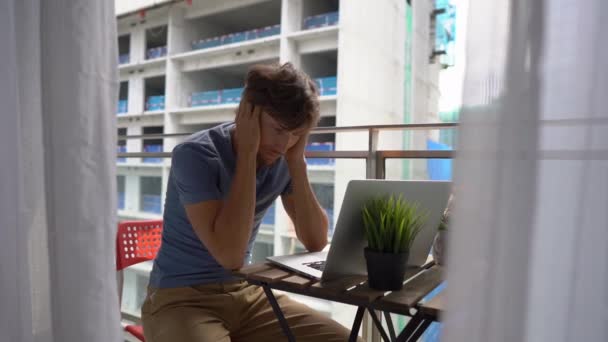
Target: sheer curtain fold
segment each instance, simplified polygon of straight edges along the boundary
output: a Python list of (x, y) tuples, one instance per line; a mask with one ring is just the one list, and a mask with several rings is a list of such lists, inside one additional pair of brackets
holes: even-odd
[(469, 0), (467, 36), (467, 67), (464, 87), (461, 138), (455, 173), (456, 199), (448, 271), (449, 293), (445, 341), (608, 341), (608, 248), (608, 133), (608, 112), (605, 102), (608, 86), (608, 49), (601, 31), (608, 20), (608, 2), (601, 0), (516, 1), (512, 0)]
[(113, 116), (117, 95), (116, 34), (113, 1), (76, 1), (8, 0), (0, 3), (0, 153), (2, 159), (0, 170), (0, 335), (0, 341), (119, 341), (121, 336), (114, 266), (114, 247), (116, 222), (115, 199), (115, 120)]

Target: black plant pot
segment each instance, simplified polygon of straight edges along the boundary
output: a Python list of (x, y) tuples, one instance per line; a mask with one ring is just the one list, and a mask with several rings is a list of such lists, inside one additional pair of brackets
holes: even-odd
[(397, 254), (395, 253), (383, 253), (372, 250), (366, 247), (364, 253), (366, 259), (368, 276), (368, 283), (370, 288), (385, 291), (392, 291), (399, 290), (402, 288), (409, 255), (409, 251), (407, 252)]

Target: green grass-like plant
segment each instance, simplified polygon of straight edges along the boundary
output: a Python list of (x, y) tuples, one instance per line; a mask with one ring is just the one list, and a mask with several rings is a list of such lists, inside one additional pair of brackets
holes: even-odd
[(428, 213), (420, 211), (418, 203), (410, 202), (404, 199), (401, 195), (397, 198), (393, 195), (387, 198), (375, 198), (368, 201), (363, 207), (362, 212), (364, 226), (369, 248), (374, 251), (384, 253), (401, 253), (409, 251), (414, 240), (423, 227), (428, 217)]

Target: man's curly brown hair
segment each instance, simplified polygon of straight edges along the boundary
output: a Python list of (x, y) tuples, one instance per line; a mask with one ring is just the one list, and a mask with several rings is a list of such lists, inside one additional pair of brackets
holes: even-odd
[(246, 77), (243, 98), (256, 106), (260, 106), (285, 129), (294, 130), (303, 127), (311, 128), (317, 125), (319, 118), (319, 109), (318, 90), (314, 82), (303, 72), (297, 69), (290, 63), (282, 64), (259, 64), (251, 67)]

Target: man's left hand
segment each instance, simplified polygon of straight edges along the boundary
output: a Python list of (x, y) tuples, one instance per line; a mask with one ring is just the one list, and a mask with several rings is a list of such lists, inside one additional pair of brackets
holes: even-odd
[(308, 130), (298, 136), (293, 136), (298, 140), (292, 147), (288, 149), (285, 155), (286, 159), (289, 164), (304, 162), (305, 165), (305, 160), (304, 156), (310, 131)]

